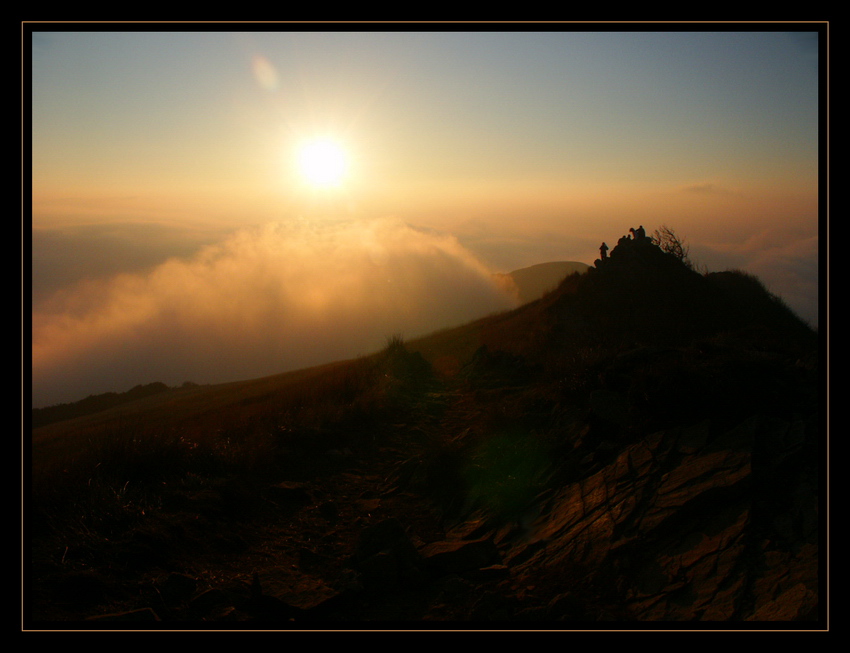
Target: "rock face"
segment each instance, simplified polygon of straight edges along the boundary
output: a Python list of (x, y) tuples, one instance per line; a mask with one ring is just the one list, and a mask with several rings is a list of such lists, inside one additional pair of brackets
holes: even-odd
[(489, 537), (469, 541), (465, 540), (441, 541), (432, 543), (423, 548), (421, 552), (428, 567), (435, 570), (439, 573), (460, 573), (479, 570), (500, 563), (500, 554), (494, 542)]
[(628, 618), (643, 621), (729, 621), (798, 620), (812, 617), (818, 606), (817, 468), (813, 456), (801, 461), (812, 424), (784, 422), (756, 416), (725, 432), (713, 434), (708, 423), (657, 433), (622, 450), (613, 461), (581, 480), (563, 487), (555, 493), (524, 543), (511, 552), (517, 558), (525, 547), (535, 549), (532, 555), (518, 566), (517, 571), (573, 569), (573, 580), (610, 583), (610, 590), (621, 596)]

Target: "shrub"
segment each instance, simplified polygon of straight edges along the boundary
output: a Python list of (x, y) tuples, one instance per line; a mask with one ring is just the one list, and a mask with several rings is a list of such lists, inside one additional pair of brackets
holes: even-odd
[(693, 265), (689, 258), (689, 247), (682, 238), (677, 235), (673, 229), (663, 224), (659, 229), (655, 230), (652, 240), (661, 250), (673, 256), (682, 262), (688, 267), (692, 269)]

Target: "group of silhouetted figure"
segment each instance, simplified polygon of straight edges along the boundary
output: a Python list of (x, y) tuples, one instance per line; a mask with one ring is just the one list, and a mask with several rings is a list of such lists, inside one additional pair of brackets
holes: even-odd
[[(635, 243), (639, 243), (652, 240), (646, 234), (645, 228), (641, 225), (637, 229), (631, 228), (629, 230), (629, 235), (625, 235), (619, 239), (618, 246), (629, 245)], [(600, 247), (600, 260), (596, 262), (605, 261), (608, 257), (607, 251), (610, 249), (604, 241)]]

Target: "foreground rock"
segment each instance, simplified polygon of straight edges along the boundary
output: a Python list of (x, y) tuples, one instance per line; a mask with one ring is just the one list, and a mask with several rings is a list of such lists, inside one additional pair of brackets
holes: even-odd
[(817, 465), (811, 451), (814, 427), (813, 423), (791, 423), (756, 415), (728, 432), (713, 433), (708, 423), (658, 433), (624, 448), (614, 460), (590, 475), (557, 491), (523, 542), (512, 547), (507, 561), (515, 563), (514, 574), (568, 576), (572, 582), (602, 586), (622, 599), (623, 617), (643, 621), (789, 621), (815, 618), (818, 602)]

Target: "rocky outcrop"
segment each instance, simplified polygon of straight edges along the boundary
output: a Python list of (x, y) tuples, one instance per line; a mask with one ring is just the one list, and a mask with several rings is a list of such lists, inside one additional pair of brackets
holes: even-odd
[(514, 573), (566, 575), (580, 586), (585, 582), (619, 596), (626, 618), (644, 621), (686, 621), (797, 620), (811, 617), (818, 603), (817, 467), (814, 458), (805, 455), (804, 442), (811, 437), (812, 424), (783, 422), (756, 415), (729, 431), (714, 434), (709, 422), (658, 433), (624, 448), (615, 459), (586, 477), (558, 489), (522, 541), (511, 549), (508, 561), (526, 559), (515, 566)]
[(473, 540), (451, 540), (435, 542), (424, 547), (420, 552), (423, 557), (428, 568), (440, 574), (461, 573), (480, 570), (501, 563), (500, 553), (491, 538), (485, 538)]

